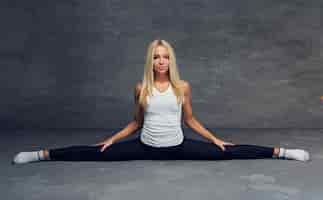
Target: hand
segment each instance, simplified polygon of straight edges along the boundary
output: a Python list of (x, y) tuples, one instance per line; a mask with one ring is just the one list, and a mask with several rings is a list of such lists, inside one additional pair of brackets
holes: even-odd
[(105, 140), (102, 142), (95, 144), (95, 146), (99, 146), (103, 145), (101, 149), (99, 150), (102, 152), (107, 148), (113, 144), (114, 143), (112, 139), (110, 138), (106, 140)]
[(223, 152), (224, 150), (225, 152), (225, 148), (224, 145), (235, 145), (232, 143), (223, 141), (218, 139), (214, 139), (213, 142), (215, 144), (221, 148)]

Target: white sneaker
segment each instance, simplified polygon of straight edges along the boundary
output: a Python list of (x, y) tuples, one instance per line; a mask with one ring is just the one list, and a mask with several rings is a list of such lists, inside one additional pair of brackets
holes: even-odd
[(13, 160), (12, 163), (13, 164), (24, 164), (26, 163), (39, 161), (39, 157), (37, 151), (33, 152), (21, 152), (15, 155)]
[(286, 149), (284, 156), (284, 157), (288, 159), (292, 159), (305, 162), (310, 160), (310, 156), (309, 152), (306, 151), (302, 149)]

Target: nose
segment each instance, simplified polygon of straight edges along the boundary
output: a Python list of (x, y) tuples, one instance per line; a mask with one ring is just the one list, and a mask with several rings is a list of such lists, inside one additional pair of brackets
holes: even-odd
[(164, 63), (164, 59), (162, 58), (159, 60), (159, 64), (163, 64)]

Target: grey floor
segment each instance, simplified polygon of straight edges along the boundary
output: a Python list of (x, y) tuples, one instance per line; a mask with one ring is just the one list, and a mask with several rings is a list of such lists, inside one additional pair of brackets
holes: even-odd
[[(36, 150), (43, 147), (53, 148), (76, 144), (92, 144), (115, 132), (117, 130), (80, 130), (16, 131), (2, 131), (2, 138), (0, 147), (1, 175), (0, 184), (2, 199), (16, 200), (21, 199), (45, 199), (49, 200), (56, 199), (76, 199), (80, 200), (87, 199), (107, 200), (128, 199), (186, 199), (249, 199), (292, 199), (321, 200), (323, 195), (323, 179), (321, 170), (323, 166), (323, 129), (209, 129), (219, 137), (225, 140), (237, 143), (254, 144), (276, 146), (283, 146), (291, 148), (303, 148), (311, 152), (311, 161), (306, 163), (297, 161), (269, 159), (255, 160), (205, 161), (132, 161), (110, 162), (49, 162), (33, 163), (22, 165), (11, 165), (11, 161), (14, 154), (20, 151)], [(204, 140), (202, 138), (189, 130), (184, 130), (186, 137)], [(138, 132), (130, 138), (138, 136)]]

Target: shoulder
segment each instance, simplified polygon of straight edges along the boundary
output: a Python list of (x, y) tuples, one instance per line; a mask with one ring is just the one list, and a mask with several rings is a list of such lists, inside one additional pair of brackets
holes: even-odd
[(191, 89), (190, 83), (189, 82), (185, 80), (181, 80), (180, 83), (181, 81), (181, 86), (185, 93), (189, 92)]
[(138, 81), (135, 85), (135, 90), (136, 94), (139, 94), (142, 88), (142, 84), (141, 81)]

